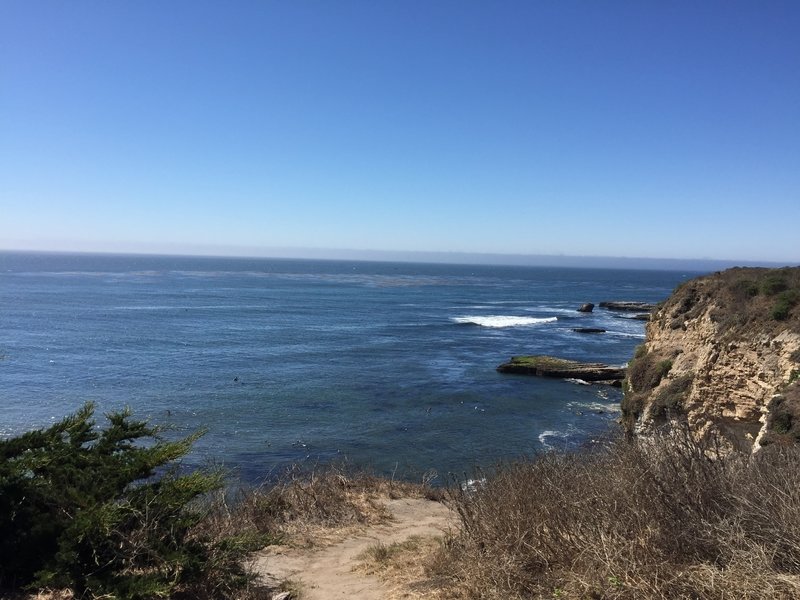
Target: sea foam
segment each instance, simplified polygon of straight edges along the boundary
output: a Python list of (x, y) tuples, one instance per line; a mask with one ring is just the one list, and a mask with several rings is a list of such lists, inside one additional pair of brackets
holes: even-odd
[(558, 321), (557, 317), (536, 318), (532, 317), (501, 315), (473, 316), (465, 316), (455, 317), (452, 319), (455, 323), (476, 325), (484, 327), (496, 328), (528, 326), (554, 322)]

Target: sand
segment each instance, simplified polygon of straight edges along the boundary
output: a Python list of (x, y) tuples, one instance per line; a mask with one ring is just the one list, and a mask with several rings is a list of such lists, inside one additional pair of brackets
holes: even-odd
[(257, 557), (255, 566), (256, 570), (266, 583), (273, 586), (281, 582), (290, 581), (298, 585), (301, 600), (329, 600), (339, 598), (348, 598), (352, 600), (381, 600), (389, 596), (389, 590), (377, 577), (353, 571), (358, 563), (357, 558), (369, 548), (381, 543), (387, 545), (404, 541), (413, 536), (430, 537), (440, 537), (454, 525), (454, 515), (442, 503), (416, 498), (403, 498), (385, 501), (392, 518), (389, 523), (371, 526), (332, 545), (321, 548), (272, 547)]

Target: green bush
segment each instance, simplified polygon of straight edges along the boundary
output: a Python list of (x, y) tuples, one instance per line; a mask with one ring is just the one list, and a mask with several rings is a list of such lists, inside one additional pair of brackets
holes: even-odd
[(637, 358), (630, 362), (627, 373), (627, 377), (632, 391), (639, 392), (645, 392), (656, 387), (664, 376), (669, 372), (672, 366), (672, 361), (668, 359), (658, 360), (657, 356), (651, 353), (647, 353)]
[(653, 414), (657, 417), (664, 418), (681, 410), (683, 406), (683, 402), (690, 391), (694, 378), (694, 374), (687, 373), (668, 382), (658, 393), (653, 400)]
[(754, 281), (749, 279), (741, 279), (732, 283), (729, 288), (732, 294), (736, 299), (745, 300), (757, 296), (760, 292), (758, 284)]
[(772, 273), (763, 278), (761, 285), (761, 291), (766, 295), (771, 296), (788, 289), (788, 285), (784, 276), (778, 273)]
[(672, 360), (668, 359), (659, 360), (659, 356), (646, 352), (646, 348), (643, 344), (644, 351), (637, 351), (634, 359), (629, 364), (624, 385), (624, 393), (621, 405), (623, 423), (627, 429), (631, 430), (636, 420), (641, 415), (648, 392), (658, 386), (663, 377), (667, 375), (671, 369), (673, 364)]
[(208, 504), (203, 501), (211, 491), (220, 489), (223, 483), (220, 473), (202, 471), (180, 474), (177, 462), (203, 433), (199, 432), (178, 441), (164, 441), (158, 428), (132, 419), (129, 410), (107, 415), (108, 426), (98, 431), (93, 420), (94, 406), (87, 403), (81, 410), (49, 428), (0, 441), (0, 586), (11, 589), (48, 587), (72, 589), (76, 597), (144, 598), (169, 597), (182, 594), (194, 597), (221, 596), (246, 584), (250, 577), (241, 566), (241, 558), (260, 543), (254, 535), (212, 539), (198, 527), (207, 512)]
[(775, 320), (786, 320), (788, 317), (791, 310), (800, 300), (800, 292), (793, 289), (783, 291), (779, 294), (776, 303), (773, 307), (771, 313), (771, 317)]

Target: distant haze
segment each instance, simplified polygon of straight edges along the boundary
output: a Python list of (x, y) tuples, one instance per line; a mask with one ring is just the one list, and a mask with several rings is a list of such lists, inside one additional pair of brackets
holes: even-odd
[[(722, 270), (736, 266), (750, 266), (771, 267), (794, 266), (787, 263), (765, 261), (629, 257), (579, 256), (561, 255), (528, 255), (450, 252), (347, 250), (304, 248), (276, 248), (191, 246), (180, 248), (174, 246), (144, 247), (134, 246), (118, 246), (110, 253), (127, 254), (184, 255), (228, 257), (369, 261), (426, 263), (557, 267), (578, 268), (646, 269), (697, 272), (708, 272)], [(110, 251), (97, 250), (72, 249), (65, 252), (92, 253), (102, 253)], [(17, 249), (10, 249), (10, 251), (44, 251), (38, 248)], [(47, 252), (59, 252), (64, 250), (43, 250)]]

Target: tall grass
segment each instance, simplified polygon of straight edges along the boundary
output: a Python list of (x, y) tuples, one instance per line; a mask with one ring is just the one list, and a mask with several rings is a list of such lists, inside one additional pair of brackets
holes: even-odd
[(548, 453), (534, 460), (507, 464), (475, 489), (452, 488), (451, 498), (463, 528), (447, 540), (435, 561), (432, 575), (448, 578), (454, 597), (466, 598), (800, 598), (800, 451), (795, 447), (770, 447), (755, 456), (722, 453), (713, 443), (700, 444), (684, 431), (647, 441), (631, 442), (620, 439), (577, 453)]

